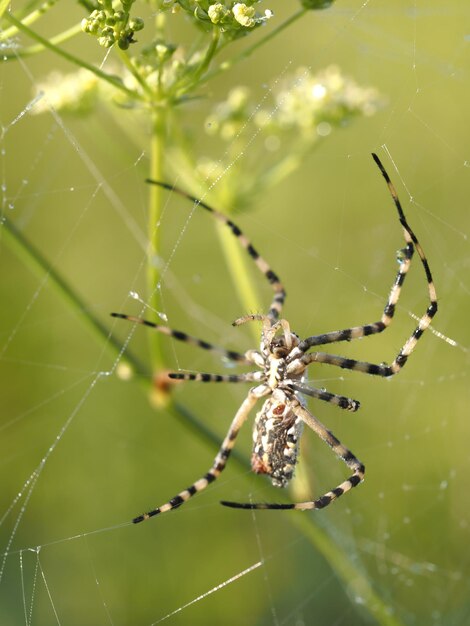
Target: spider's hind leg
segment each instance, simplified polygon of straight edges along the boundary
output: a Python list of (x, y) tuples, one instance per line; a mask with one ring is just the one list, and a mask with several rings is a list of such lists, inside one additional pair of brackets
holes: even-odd
[(333, 451), (353, 472), (351, 476), (332, 490), (326, 493), (316, 500), (299, 503), (286, 504), (282, 503), (241, 503), (222, 501), (221, 504), (232, 508), (249, 509), (282, 510), (306, 510), (321, 509), (327, 506), (336, 499), (359, 484), (364, 479), (365, 467), (333, 434), (306, 409), (301, 405), (298, 401), (294, 400), (291, 407), (293, 412), (322, 439), (330, 446)]
[(202, 491), (210, 484), (216, 480), (224, 469), (234, 445), (240, 429), (259, 397), (251, 390), (237, 412), (227, 433), (211, 468), (207, 473), (168, 501), (164, 504), (146, 513), (140, 515), (132, 519), (133, 523), (139, 523), (159, 514), (166, 512), (179, 507), (197, 493)]

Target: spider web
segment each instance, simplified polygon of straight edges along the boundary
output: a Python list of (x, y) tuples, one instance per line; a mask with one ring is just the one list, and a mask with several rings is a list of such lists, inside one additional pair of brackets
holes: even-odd
[[(366, 465), (366, 482), (326, 510), (316, 513), (232, 511), (219, 506), (219, 499), (276, 501), (279, 495), (267, 482), (232, 463), (213, 486), (176, 512), (135, 527), (128, 520), (145, 508), (162, 503), (208, 470), (216, 449), (163, 409), (152, 409), (138, 385), (118, 377), (120, 359), (83, 324), (81, 313), (51, 286), (55, 271), (66, 278), (89, 311), (110, 328), (108, 313), (117, 309), (139, 314), (132, 297), (144, 292), (147, 154), (141, 145), (123, 144), (116, 126), (106, 119), (69, 120), (53, 112), (37, 118), (28, 113), (44, 95), (33, 96), (51, 57), (2, 64), (0, 82), (2, 228), (0, 232), (0, 375), (1, 397), (0, 622), (7, 624), (254, 624), (258, 625), (467, 624), (470, 618), (469, 497), (466, 482), (469, 468), (468, 373), (468, 206), (470, 154), (468, 144), (470, 9), (463, 0), (440, 2), (351, 0), (310, 16), (282, 34), (275, 49), (267, 47), (218, 86), (214, 99), (222, 99), (234, 81), (260, 87), (298, 65), (318, 69), (335, 62), (362, 84), (372, 84), (388, 97), (387, 106), (378, 114), (331, 136), (290, 179), (262, 198), (258, 209), (235, 218), (282, 278), (289, 294), (284, 314), (301, 337), (378, 320), (396, 270), (395, 251), (403, 245), (390, 197), (368, 153), (378, 151), (396, 186), (410, 222), (422, 242), (434, 275), (440, 307), (431, 332), (424, 336), (402, 374), (388, 381), (324, 366), (310, 373), (317, 386), (362, 400), (361, 410), (352, 416), (312, 401), (312, 410)], [(229, 322), (242, 314), (209, 218), (169, 197), (160, 226), (165, 235), (160, 315), (170, 326), (238, 351), (254, 346), (249, 329), (233, 330)], [(382, 336), (335, 347), (332, 352), (374, 362), (391, 361), (427, 305), (425, 279), (416, 259), (402, 293), (393, 327)], [(221, 439), (247, 390), (238, 386), (187, 386), (177, 388), (176, 398)], [(299, 475), (288, 497), (295, 499), (319, 495), (344, 480), (345, 468), (321, 442), (306, 432)], [(226, 371), (226, 363), (168, 339), (170, 367), (204, 371)], [(6, 243), (5, 218), (47, 259), (50, 270), (38, 269)], [(144, 363), (147, 355), (145, 329), (115, 328)], [(237, 158), (244, 159), (261, 139), (248, 134)], [(250, 447), (250, 428), (247, 424), (236, 446), (247, 457)], [(260, 294), (267, 305), (270, 291), (259, 276)]]

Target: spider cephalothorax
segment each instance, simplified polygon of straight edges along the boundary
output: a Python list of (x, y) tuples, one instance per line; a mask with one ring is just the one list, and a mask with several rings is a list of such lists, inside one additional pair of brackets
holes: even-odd
[[(352, 471), (350, 477), (332, 490), (315, 500), (294, 504), (221, 502), (226, 506), (247, 509), (293, 509), (302, 510), (323, 508), (361, 482), (365, 471), (364, 465), (308, 410), (304, 396), (309, 396), (335, 405), (348, 411), (357, 411), (361, 405), (357, 400), (312, 387), (305, 381), (305, 372), (312, 363), (319, 363), (384, 377), (393, 376), (401, 370), (437, 311), (436, 292), (428, 263), (418, 239), (408, 224), (395, 190), (378, 157), (374, 153), (373, 157), (385, 179), (397, 210), (405, 241), (405, 245), (398, 258), (400, 265), (380, 321), (308, 337), (302, 340), (290, 330), (289, 322), (279, 318), (287, 295), (281, 281), (239, 228), (226, 216), (203, 202), (165, 183), (148, 181), (185, 196), (206, 210), (228, 227), (269, 282), (274, 292), (273, 299), (266, 315), (247, 315), (233, 322), (238, 325), (250, 321), (262, 321), (260, 349), (240, 353), (215, 346), (185, 333), (138, 318), (118, 313), (111, 315), (148, 326), (175, 339), (187, 342), (209, 351), (223, 354), (225, 358), (240, 364), (258, 366), (258, 371), (243, 374), (171, 373), (171, 378), (189, 381), (238, 383), (247, 382), (255, 383), (237, 412), (212, 466), (206, 474), (164, 504), (133, 519), (137, 523), (180, 506), (195, 494), (203, 490), (219, 476), (224, 469), (240, 429), (259, 399), (266, 398), (255, 419), (253, 434), (252, 468), (255, 473), (268, 474), (274, 486), (285, 487), (293, 476), (298, 457), (300, 438), (304, 424), (315, 432)], [(427, 280), (429, 304), (418, 325), (390, 365), (364, 362), (328, 353), (309, 350), (318, 346), (345, 341), (381, 333), (391, 324), (402, 287), (411, 264), (414, 249), (418, 252)]]
[(267, 316), (261, 315), (247, 315), (235, 321), (233, 325), (238, 326), (248, 321), (262, 321), (263, 323), (259, 359), (254, 351), (249, 353), (251, 359), (253, 357), (253, 362), (263, 367), (265, 374), (265, 381), (271, 389), (275, 389), (278, 385), (277, 383), (285, 378), (287, 365), (289, 361), (289, 357), (293, 350), (299, 343), (299, 337), (290, 331), (290, 326), (287, 321), (282, 319), (275, 322)]

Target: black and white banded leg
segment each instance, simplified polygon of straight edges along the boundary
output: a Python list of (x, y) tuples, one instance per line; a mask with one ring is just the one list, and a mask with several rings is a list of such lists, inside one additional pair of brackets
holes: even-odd
[(210, 470), (204, 475), (187, 488), (180, 492), (164, 504), (148, 512), (138, 516), (133, 519), (133, 523), (139, 523), (152, 517), (179, 507), (197, 493), (201, 492), (219, 477), (225, 467), (241, 427), (246, 420), (251, 410), (258, 400), (258, 396), (251, 390), (237, 412), (233, 420), (226, 436), (223, 441), (218, 453)]
[(161, 333), (183, 342), (194, 345), (207, 351), (216, 353), (221, 355), (228, 360), (245, 364), (250, 363), (245, 354), (242, 354), (235, 351), (228, 350), (192, 336), (182, 331), (175, 330), (165, 326), (157, 324), (148, 320), (136, 316), (113, 312), (109, 315), (113, 317), (126, 320), (138, 324), (146, 326), (157, 332)]
[(292, 352), (290, 360), (296, 359), (312, 347), (350, 340), (383, 332), (392, 322), (406, 276), (410, 268), (414, 251), (417, 251), (424, 269), (428, 286), (429, 304), (425, 312), (420, 319), (417, 326), (394, 360), (390, 365), (382, 364), (378, 365), (323, 353), (314, 353), (300, 357), (305, 366), (313, 362), (320, 362), (335, 365), (345, 369), (349, 369), (380, 376), (388, 377), (398, 373), (406, 363), (409, 356), (415, 348), (418, 341), (429, 326), (438, 308), (436, 291), (427, 259), (420, 243), (407, 221), (395, 189), (378, 156), (373, 153), (373, 157), (385, 179), (395, 205), (403, 231), (406, 247), (401, 250), (399, 259), (400, 265), (395, 281), (390, 292), (389, 297), (380, 321), (373, 323), (309, 337), (300, 342), (296, 350)]
[(147, 178), (147, 182), (161, 187), (178, 194), (193, 202), (195, 206), (200, 206), (213, 215), (214, 218), (227, 226), (239, 241), (241, 245), (247, 252), (258, 268), (266, 278), (270, 284), (274, 292), (274, 296), (267, 315), (274, 321), (278, 319), (282, 310), (286, 296), (286, 292), (277, 274), (272, 270), (270, 266), (254, 247), (250, 241), (238, 226), (234, 222), (221, 212), (193, 196), (169, 184)]
[[(282, 387), (290, 390), (297, 391), (303, 394), (335, 405), (340, 408), (354, 412), (360, 408), (360, 402), (351, 398), (308, 386), (295, 380), (286, 379), (283, 383)], [(211, 373), (193, 372), (172, 372), (168, 374), (170, 379), (186, 381), (205, 382), (235, 383), (256, 382), (263, 382), (263, 372), (250, 372), (245, 374), (235, 375), (224, 375)]]

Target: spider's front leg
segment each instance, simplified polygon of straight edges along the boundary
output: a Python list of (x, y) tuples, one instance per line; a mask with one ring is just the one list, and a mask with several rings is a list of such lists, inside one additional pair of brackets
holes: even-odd
[(226, 226), (247, 252), (254, 263), (269, 283), (274, 293), (267, 317), (273, 322), (279, 319), (287, 294), (279, 277), (263, 257), (259, 253), (255, 248), (249, 239), (235, 223), (227, 216), (203, 201), (172, 185), (159, 181), (147, 179), (148, 183), (156, 185), (178, 194), (193, 202), (194, 206), (198, 206), (204, 209), (208, 212), (217, 220)]
[(168, 336), (179, 341), (193, 345), (206, 351), (221, 354), (228, 360), (240, 363), (248, 363), (253, 361), (248, 361), (245, 355), (210, 343), (206, 341), (190, 335), (182, 331), (158, 324), (140, 317), (121, 313), (114, 312), (109, 315), (115, 318), (126, 320), (135, 324), (139, 324), (148, 327), (154, 331)]
[(133, 519), (133, 523), (139, 523), (159, 514), (166, 512), (179, 507), (197, 493), (202, 491), (210, 484), (216, 480), (224, 469), (231, 452), (234, 446), (236, 438), (241, 428), (258, 399), (259, 395), (254, 387), (249, 393), (237, 412), (233, 420), (226, 436), (222, 444), (211, 468), (206, 474), (164, 504), (156, 508)]
[(307, 356), (302, 359), (306, 365), (314, 361), (332, 364), (347, 369), (351, 369), (385, 377), (397, 374), (403, 367), (414, 350), (420, 338), (430, 325), (432, 320), (438, 309), (436, 290), (429, 264), (423, 249), (416, 235), (408, 223), (396, 191), (386, 171), (377, 155), (372, 155), (385, 180), (395, 205), (403, 232), (405, 246), (399, 253), (399, 260), (400, 266), (380, 320), (376, 322), (309, 337), (300, 342), (296, 349), (290, 354), (290, 361), (297, 359), (307, 352), (312, 347), (350, 340), (380, 333), (391, 325), (406, 276), (410, 268), (414, 251), (418, 253), (427, 281), (429, 303), (424, 313), (419, 320), (418, 325), (414, 330), (390, 365), (379, 365), (347, 359), (343, 357), (321, 353), (317, 353), (309, 361)]

